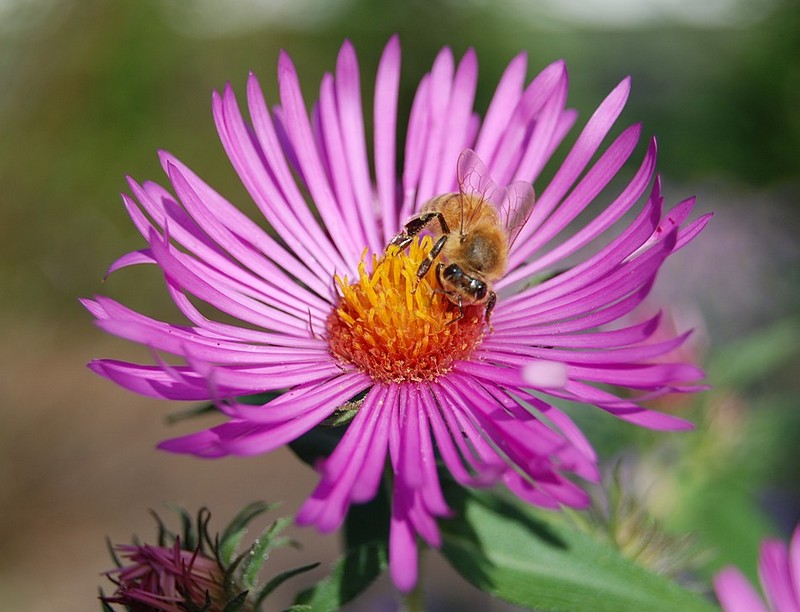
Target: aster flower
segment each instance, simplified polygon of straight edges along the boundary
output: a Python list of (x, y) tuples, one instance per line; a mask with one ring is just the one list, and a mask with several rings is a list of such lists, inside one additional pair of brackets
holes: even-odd
[(183, 550), (179, 539), (170, 547), (147, 545), (117, 545), (114, 550), (127, 564), (106, 573), (118, 583), (114, 596), (102, 598), (103, 602), (121, 604), (132, 610), (159, 610), (169, 612), (184, 610), (190, 605), (197, 609), (208, 609), (201, 606), (214, 606), (209, 609), (221, 609), (224, 603), (223, 582), (223, 573), (215, 560), (193, 551)]
[[(184, 359), (178, 366), (157, 357), (152, 365), (97, 359), (90, 368), (120, 385), (144, 395), (175, 400), (214, 400), (228, 421), (210, 429), (161, 443), (161, 449), (205, 457), (264, 454), (296, 439), (346, 405), (359, 409), (331, 456), (317, 466), (322, 478), (296, 519), (328, 533), (340, 527), (350, 504), (374, 498), (388, 457), (394, 475), (390, 532), (390, 569), (396, 586), (409, 591), (417, 578), (417, 537), (435, 548), (442, 542), (435, 518), (450, 516), (436, 470), (437, 456), (462, 486), (490, 486), (500, 482), (525, 501), (547, 508), (586, 506), (590, 498), (570, 477), (598, 480), (595, 452), (577, 427), (549, 398), (592, 404), (624, 420), (653, 429), (672, 430), (690, 427), (684, 420), (642, 408), (638, 401), (668, 392), (693, 390), (702, 373), (690, 364), (652, 362), (653, 357), (675, 350), (687, 336), (647, 344), (658, 325), (658, 316), (640, 324), (609, 328), (644, 300), (663, 261), (701, 232), (707, 217), (687, 223), (694, 201), (690, 198), (664, 214), (659, 180), (654, 175), (657, 148), (652, 140), (636, 173), (614, 199), (581, 226), (575, 222), (631, 157), (642, 130), (637, 124), (627, 128), (591, 163), (629, 97), (629, 79), (617, 85), (589, 120), (548, 185), (537, 185), (540, 172), (575, 122), (576, 112), (566, 109), (567, 75), (563, 61), (549, 65), (525, 87), (526, 56), (522, 53), (508, 64), (483, 121), (473, 110), (478, 60), (470, 49), (456, 66), (452, 52), (444, 48), (419, 86), (410, 112), (401, 173), (396, 174), (400, 52), (398, 38), (391, 38), (380, 60), (374, 94), (373, 174), (370, 170), (357, 59), (349, 41), (341, 48), (334, 73), (323, 76), (318, 103), (307, 113), (295, 68), (287, 54), (281, 53), (278, 70), (280, 104), (269, 110), (255, 75), (247, 82), (247, 122), (230, 86), (213, 96), (213, 114), (225, 151), (274, 235), (243, 214), (171, 154), (161, 152), (161, 161), (175, 195), (155, 183), (129, 180), (132, 196), (122, 195), (126, 208), (148, 246), (113, 263), (111, 271), (134, 264), (155, 264), (163, 270), (170, 295), (190, 323), (181, 325), (154, 320), (106, 297), (83, 301), (103, 330)], [(482, 305), (460, 309), (443, 293), (434, 270), (418, 280), (417, 271), (432, 247), (430, 236), (416, 236), (406, 250), (384, 254), (386, 246), (430, 198), (458, 191), (457, 159), (469, 147), (483, 166), (484, 189), (520, 181), (535, 185), (540, 195), (508, 255), (507, 274), (492, 286), (499, 296), (489, 330)], [(266, 391), (286, 391), (261, 406), (246, 405), (236, 398)], [(202, 311), (189, 295), (230, 316), (225, 322)], [(606, 386), (632, 388), (640, 397), (620, 397)], [(620, 219), (641, 202), (637, 216), (620, 230)], [(576, 264), (571, 256), (591, 252)]]
[(113, 595), (100, 597), (104, 610), (113, 610), (110, 604), (117, 604), (128, 610), (175, 612), (220, 610), (233, 611), (257, 611), (270, 593), (288, 579), (318, 566), (313, 564), (282, 572), (257, 589), (258, 576), (269, 552), (293, 542), (279, 534), (291, 520), (284, 518), (273, 522), (249, 548), (239, 555), (236, 550), (251, 520), (274, 506), (254, 502), (239, 512), (221, 534), (213, 537), (207, 532), (211, 514), (204, 508), (197, 513), (196, 524), (184, 509), (179, 510), (183, 531), (181, 536), (171, 532), (154, 513), (159, 529), (157, 544), (142, 543), (109, 545), (117, 567), (104, 573), (116, 586)]
[(728, 567), (718, 573), (714, 579), (714, 588), (724, 612), (795, 612), (800, 610), (800, 526), (795, 529), (789, 548), (780, 540), (768, 539), (762, 542), (760, 549), (758, 571), (762, 589), (766, 596), (767, 606), (741, 572), (733, 567)]

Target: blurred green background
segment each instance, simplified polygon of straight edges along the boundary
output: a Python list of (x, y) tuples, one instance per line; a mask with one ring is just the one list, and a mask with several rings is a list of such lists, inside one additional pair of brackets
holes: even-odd
[[(700, 328), (693, 356), (707, 363), (716, 389), (685, 409), (700, 423), (699, 432), (668, 442), (602, 421), (594, 439), (608, 456), (635, 449), (652, 507), (673, 529), (699, 531), (708, 558), (706, 573), (726, 560), (748, 560), (753, 574), (755, 542), (766, 532), (786, 535), (800, 516), (800, 486), (795, 449), (800, 439), (798, 360), (800, 131), (800, 3), (783, 0), (590, 0), (423, 1), (327, 0), (226, 1), (0, 0), (0, 330), (3, 339), (0, 385), (4, 397), (0, 449), (0, 599), (27, 610), (83, 610), (91, 607), (106, 562), (103, 539), (150, 533), (146, 509), (170, 500), (220, 509), (219, 526), (245, 501), (285, 499), (290, 513), (313, 486), (314, 477), (287, 455), (210, 464), (153, 453), (156, 441), (177, 432), (162, 425), (169, 405), (135, 398), (92, 376), (83, 366), (92, 356), (141, 357), (147, 354), (97, 332), (76, 298), (103, 292), (156, 315), (168, 311), (161, 280), (153, 270), (127, 270), (102, 284), (105, 267), (119, 255), (142, 246), (117, 194), (126, 188), (124, 176), (163, 181), (155, 150), (168, 148), (231, 200), (247, 207), (247, 199), (217, 140), (210, 111), (210, 93), (230, 81), (242, 98), (248, 71), (257, 73), (270, 103), (276, 102), (276, 60), (282, 47), (295, 59), (308, 102), (315, 100), (322, 73), (333, 69), (341, 40), (351, 38), (358, 53), (367, 109), (379, 53), (392, 33), (400, 33), (403, 56), (400, 117), (408, 110), (417, 83), (441, 47), (449, 44), (459, 57), (469, 46), (476, 48), (481, 69), (476, 107), (482, 113), (507, 62), (522, 49), (529, 53), (529, 78), (554, 59), (565, 58), (570, 72), (570, 106), (579, 110), (581, 126), (609, 90), (626, 75), (633, 75), (633, 92), (620, 124), (643, 121), (645, 133), (659, 137), (660, 167), (669, 204), (697, 193), (701, 211), (715, 210), (716, 217), (703, 237), (667, 265), (656, 294), (680, 320)], [(301, 558), (333, 558), (337, 542), (307, 532), (297, 534), (309, 546)], [(376, 594), (366, 610), (393, 605), (391, 596)], [(694, 499), (676, 510), (673, 501)]]

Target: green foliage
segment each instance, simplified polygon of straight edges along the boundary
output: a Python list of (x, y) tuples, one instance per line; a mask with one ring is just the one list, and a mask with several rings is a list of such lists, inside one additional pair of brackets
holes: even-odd
[(387, 543), (383, 541), (359, 545), (347, 551), (341, 559), (335, 563), (329, 576), (311, 588), (301, 593), (295, 601), (295, 605), (316, 612), (331, 612), (339, 609), (366, 589), (388, 566), (388, 556)]
[(559, 515), (545, 513), (487, 492), (477, 492), (450, 485), (446, 497), (457, 513), (457, 518), (442, 523), (444, 539), (442, 553), (459, 573), (477, 588), (514, 604), (539, 610), (648, 611), (699, 611), (714, 609), (700, 595), (684, 589), (662, 576), (650, 572), (622, 556), (611, 546), (566, 523)]
[(312, 467), (314, 467), (319, 460), (328, 457), (334, 450), (346, 431), (346, 427), (329, 428), (327, 427), (316, 427), (288, 444), (291, 449), (300, 460)]
[(757, 580), (756, 559), (760, 540), (777, 532), (763, 502), (763, 492), (779, 486), (778, 477), (796, 478), (793, 450), (800, 426), (796, 408), (796, 395), (780, 390), (781, 386), (773, 383), (792, 372), (800, 354), (800, 325), (794, 320), (784, 320), (726, 346), (719, 347), (707, 366), (713, 389), (697, 397), (691, 418), (697, 423), (696, 431), (662, 440), (641, 450), (655, 484), (651, 492), (653, 509), (659, 511), (667, 527), (678, 532), (692, 533), (708, 558), (700, 571), (706, 579), (727, 564), (735, 565), (753, 580)]
[(734, 342), (727, 346), (719, 347), (709, 365), (708, 371), (709, 377), (715, 386), (723, 390), (745, 391), (764, 382), (766, 378), (778, 372), (783, 365), (800, 355), (800, 321), (792, 319), (778, 321), (767, 328), (751, 334)]

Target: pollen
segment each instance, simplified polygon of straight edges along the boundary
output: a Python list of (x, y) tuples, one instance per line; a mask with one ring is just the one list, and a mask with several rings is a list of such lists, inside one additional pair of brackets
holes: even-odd
[(479, 306), (465, 307), (463, 318), (459, 319), (459, 309), (439, 290), (433, 265), (424, 278), (418, 280), (417, 271), (431, 249), (432, 239), (427, 235), (421, 240), (416, 237), (406, 252), (392, 246), (384, 256), (371, 256), (371, 267), (366, 264), (366, 250), (359, 265), (358, 279), (351, 283), (347, 277), (335, 277), (340, 295), (339, 302), (327, 320), (327, 334), (332, 354), (344, 363), (353, 365), (379, 382), (396, 382), (433, 380), (451, 370), (456, 361), (467, 358), (479, 344), (484, 332), (483, 308)]

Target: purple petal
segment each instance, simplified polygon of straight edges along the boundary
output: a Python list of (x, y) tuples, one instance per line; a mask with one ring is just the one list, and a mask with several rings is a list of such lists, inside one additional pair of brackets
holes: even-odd
[(418, 571), (418, 552), (415, 537), (408, 514), (408, 509), (404, 503), (404, 496), (394, 493), (392, 504), (392, 514), (390, 522), (389, 547), (389, 558), (390, 572), (394, 584), (401, 592), (410, 592), (416, 584)]
[(571, 400), (593, 404), (620, 419), (629, 422), (651, 429), (665, 431), (675, 431), (688, 430), (694, 427), (692, 423), (674, 416), (646, 409), (631, 401), (622, 400), (610, 393), (576, 381), (571, 381), (567, 389), (572, 395)]
[(177, 367), (184, 377), (178, 379), (158, 366), (150, 365), (143, 365), (107, 359), (92, 360), (87, 366), (93, 371), (99, 375), (112, 381), (126, 389), (145, 396), (163, 399), (195, 401), (210, 399), (211, 394), (205, 380), (201, 377), (185, 368)]
[[(245, 124), (232, 90), (229, 85), (222, 96), (215, 93), (212, 103), (218, 133), (228, 155), (243, 183), (260, 210), (286, 241), (294, 252), (307, 261), (319, 259), (321, 263), (320, 274), (336, 266), (344, 267), (344, 261), (328, 238), (324, 235), (305, 204), (296, 187), (289, 187), (293, 180), (285, 177), (280, 185), (283, 191), (278, 191), (267, 159), (275, 162), (277, 157), (282, 157), (283, 153), (273, 153), (271, 158), (264, 158), (270, 150), (256, 149), (256, 141)], [(308, 119), (303, 111), (297, 111), (298, 115), (304, 115), (307, 137), (311, 139)], [(321, 247), (318, 254), (307, 247), (314, 243)], [(267, 117), (261, 115), (262, 129), (266, 129)], [(329, 204), (328, 210), (336, 210), (330, 204), (330, 194), (325, 204)], [(267, 137), (267, 144), (273, 144), (275, 139)], [(276, 165), (285, 167), (285, 161), (278, 161)]]
[(399, 452), (396, 471), (396, 477), (402, 480), (403, 484), (409, 488), (416, 489), (421, 487), (424, 480), (420, 452), (420, 416), (421, 408), (418, 404), (418, 393), (408, 385), (402, 385), (400, 390), (399, 411), (400, 424), (399, 422), (400, 433)]
[(456, 159), (461, 151), (473, 144), (468, 141), (469, 127), (477, 82), (478, 69), (476, 55), (473, 48), (466, 51), (456, 71), (450, 95), (450, 101), (446, 114), (444, 133), (451, 136), (444, 139), (439, 154), (441, 161), (437, 178), (435, 179), (433, 191), (437, 194), (457, 191), (454, 183), (452, 168), (447, 165), (450, 160)]
[(375, 86), (374, 109), (381, 109), (374, 112), (374, 158), (377, 193), (381, 208), (381, 216), (383, 233), (382, 242), (387, 243), (399, 227), (396, 179), (395, 173), (397, 112), (400, 72), (400, 48), (398, 36), (394, 35), (390, 39), (383, 52), (379, 65)]
[(441, 171), (440, 166), (445, 162), (440, 155), (444, 140), (452, 136), (445, 133), (447, 121), (447, 112), (451, 100), (454, 69), (454, 59), (451, 49), (446, 47), (437, 55), (430, 76), (430, 94), (427, 101), (429, 106), (425, 110), (428, 116), (429, 127), (424, 146), (424, 161), (416, 195), (418, 203), (422, 203), (433, 197), (441, 194), (436, 191), (436, 179)]
[(350, 175), (349, 164), (344, 147), (344, 137), (340, 125), (336, 97), (334, 79), (332, 75), (326, 74), (323, 78), (320, 91), (319, 110), (319, 121), (322, 140), (325, 146), (326, 158), (329, 166), (330, 182), (335, 194), (339, 210), (347, 226), (354, 229), (353, 242), (366, 242), (366, 237), (361, 226), (361, 217), (355, 197), (354, 190)]
[(234, 284), (227, 287), (220, 284), (212, 284), (206, 280), (197, 272), (190, 269), (191, 261), (183, 254), (176, 251), (158, 236), (152, 233), (150, 245), (154, 257), (167, 276), (175, 283), (187, 291), (215, 307), (241, 320), (263, 328), (298, 336), (308, 335), (308, 324), (299, 318), (288, 316), (241, 293), (237, 293)]
[(475, 145), (475, 150), (480, 158), (492, 163), (497, 146), (516, 107), (521, 96), (527, 68), (527, 54), (523, 51), (509, 63), (497, 86)]
[(396, 388), (375, 386), (366, 397), (359, 411), (342, 440), (322, 466), (322, 480), (298, 513), (297, 520), (300, 524), (315, 524), (323, 533), (335, 530), (341, 525), (353, 496), (353, 491), (362, 475), (371, 483), (366, 489), (362, 487), (358, 496), (360, 501), (366, 501), (368, 492), (374, 496), (379, 479), (369, 472), (381, 472), (385, 458), (387, 439), (387, 424), (396, 402), (397, 392)]
[(626, 78), (608, 95), (591, 117), (554, 177), (542, 194), (528, 224), (523, 232), (522, 239), (536, 230), (556, 207), (577, 178), (581, 174), (620, 114), (627, 100), (630, 89), (630, 79)]
[(373, 252), (380, 252), (386, 244), (379, 237), (376, 217), (372, 206), (373, 196), (368, 164), (361, 101), (358, 64), (354, 49), (349, 41), (345, 41), (337, 58), (336, 77), (336, 99), (346, 161), (353, 187), (361, 224), (363, 228), (363, 237), (360, 244), (369, 246)]
[(772, 610), (781, 611), (789, 611), (800, 610), (800, 604), (793, 588), (787, 547), (784, 542), (777, 540), (765, 540), (760, 547), (758, 570), (760, 579), (768, 602)]
[(648, 339), (657, 331), (661, 318), (660, 313), (646, 321), (629, 327), (613, 330), (595, 331), (588, 333), (545, 333), (535, 328), (528, 330), (496, 329), (491, 335), (484, 339), (481, 346), (483, 350), (515, 351), (522, 350), (526, 347), (543, 347), (547, 346), (576, 349), (581, 348), (604, 349), (620, 347), (642, 342)]
[[(313, 309), (321, 324), (330, 309), (330, 305), (313, 294), (300, 289), (290, 292), (284, 288), (296, 283), (276, 266), (255, 252), (234, 233), (208, 216), (204, 219), (205, 225), (221, 244), (225, 244), (228, 251), (257, 274), (251, 274), (232, 262), (229, 258), (201, 245), (194, 244), (194, 252), (197, 256), (198, 265), (205, 270), (205, 275), (216, 279), (219, 284), (227, 282), (235, 285), (240, 292), (245, 293), (273, 307), (302, 316)], [(167, 162), (167, 170), (181, 200), (197, 211), (202, 210), (204, 205), (179, 169)]]
[(104, 275), (104, 281), (114, 272), (123, 268), (135, 265), (148, 264), (156, 264), (149, 249), (142, 249), (142, 250), (130, 252), (120, 257), (111, 264)]
[[(565, 70), (562, 62), (554, 62), (542, 71), (527, 87), (513, 113), (489, 166), (495, 179), (502, 184), (510, 183), (515, 177), (530, 181), (529, 177), (519, 172), (519, 165), (523, 157), (523, 152), (532, 146), (539, 147), (538, 151), (527, 151), (526, 163), (531, 166), (531, 158), (548, 148), (548, 140), (553, 135), (556, 124), (556, 115), (563, 107), (563, 103), (566, 97), (566, 90), (559, 85), (565, 84)], [(554, 95), (558, 101), (552, 106), (545, 122), (540, 124), (535, 120)], [(535, 133), (536, 141), (531, 140)]]
[(418, 87), (411, 109), (407, 131), (405, 150), (405, 160), (402, 177), (403, 200), (400, 211), (399, 220), (401, 221), (407, 218), (417, 209), (419, 177), (422, 171), (430, 125), (430, 119), (427, 109), (431, 92), (431, 78), (429, 73), (423, 77)]
[(537, 115), (516, 170), (509, 180), (523, 180), (531, 183), (535, 183), (545, 165), (573, 125), (578, 116), (575, 112), (565, 109), (568, 85), (568, 75), (563, 61), (553, 63), (558, 71), (557, 80), (549, 97), (541, 111)]
[(527, 382), (537, 388), (547, 389), (548, 388), (561, 388), (565, 386), (568, 379), (567, 368), (565, 364), (560, 362), (541, 360), (535, 360), (523, 366), (523, 376)]
[(724, 612), (769, 612), (758, 595), (741, 572), (735, 568), (728, 567), (717, 574), (714, 579), (714, 588)]
[[(517, 272), (506, 284), (514, 282), (514, 278), (526, 277), (552, 267), (591, 242), (609, 228), (629, 210), (643, 194), (653, 175), (656, 159), (655, 141), (653, 141), (642, 164), (634, 177), (620, 195), (585, 227), (559, 244), (545, 255), (540, 256)], [(596, 191), (588, 192), (589, 187), (582, 192), (576, 188), (534, 236), (524, 243), (520, 242), (519, 247), (511, 254), (509, 264), (512, 269), (549, 241), (578, 216), (592, 201), (604, 184), (595, 178)], [(630, 143), (635, 143), (638, 137), (639, 126), (632, 126), (618, 138), (618, 142), (627, 135)], [(630, 153), (626, 148), (616, 152), (625, 159)], [(593, 167), (591, 172), (603, 170), (599, 162)], [(580, 185), (590, 185), (588, 174)]]
[(306, 364), (311, 365), (331, 359), (330, 353), (324, 345), (313, 349), (297, 348), (289, 350), (283, 347), (267, 347), (252, 345), (244, 345), (238, 342), (229, 342), (203, 337), (190, 330), (168, 325), (134, 320), (114, 320), (99, 321), (97, 326), (112, 334), (136, 342), (150, 346), (157, 350), (179, 355), (189, 352), (198, 358), (220, 364), (232, 365), (259, 364)]
[(299, 165), (312, 198), (332, 238), (331, 242), (342, 254), (344, 262), (351, 262), (349, 266), (343, 263), (340, 270), (346, 270), (358, 261), (362, 247), (361, 242), (356, 240), (340, 215), (334, 197), (323, 168), (305, 108), (297, 74), (291, 61), (286, 53), (282, 51), (279, 61), (279, 85), (282, 108), (285, 115), (284, 125), (288, 137), (297, 156)]
[(320, 382), (306, 383), (289, 390), (267, 403), (259, 406), (235, 403), (231, 403), (223, 407), (224, 412), (233, 418), (259, 424), (277, 424), (290, 420), (315, 409), (322, 404), (332, 403), (341, 406), (370, 386), (371, 382), (362, 372), (349, 373)]

